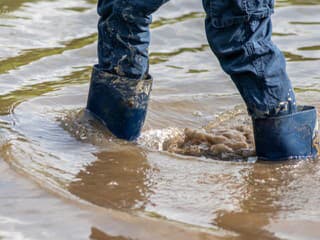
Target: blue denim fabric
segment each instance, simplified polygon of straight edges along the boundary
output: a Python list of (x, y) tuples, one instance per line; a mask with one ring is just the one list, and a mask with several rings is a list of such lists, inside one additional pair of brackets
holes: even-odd
[[(274, 8), (274, 0), (202, 0), (207, 16), (205, 21), (208, 41), (212, 50), (217, 57), (223, 69), (231, 78), (237, 87), (247, 106), (249, 114), (254, 118), (264, 118), (288, 114), (296, 112), (295, 95), (286, 71), (286, 65), (284, 57), (280, 50), (275, 46), (271, 39), (272, 31), (271, 15)], [(98, 12), (101, 17), (98, 25), (99, 33), (98, 52), (99, 60), (98, 69), (113, 74), (133, 79), (143, 79), (148, 73), (148, 49), (150, 41), (149, 25), (152, 21), (151, 14), (169, 0), (99, 0), (98, 7)]]
[(150, 40), (150, 34), (149, 25), (151, 24), (152, 20), (151, 14), (169, 0), (99, 0), (98, 5), (98, 13), (101, 17), (98, 25), (99, 35), (98, 47), (99, 67), (102, 70), (120, 76), (137, 79), (142, 78), (148, 74), (148, 68), (149, 62), (148, 55), (148, 51)]

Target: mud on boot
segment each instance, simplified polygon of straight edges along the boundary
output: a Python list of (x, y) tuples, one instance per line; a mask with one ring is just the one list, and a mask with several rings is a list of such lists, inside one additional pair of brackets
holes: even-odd
[(119, 76), (99, 70), (96, 65), (93, 69), (87, 105), (87, 109), (107, 127), (116, 137), (130, 141), (134, 140), (139, 136), (144, 123), (147, 111), (149, 98), (152, 86), (152, 79), (150, 75), (145, 79), (133, 79)]

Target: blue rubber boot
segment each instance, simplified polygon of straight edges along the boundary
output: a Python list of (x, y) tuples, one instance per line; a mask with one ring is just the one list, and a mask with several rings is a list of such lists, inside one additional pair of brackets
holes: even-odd
[(87, 105), (87, 109), (99, 119), (116, 137), (130, 141), (134, 140), (139, 137), (144, 123), (147, 111), (149, 98), (152, 86), (152, 80), (151, 76), (146, 77), (146, 79), (132, 79), (111, 74), (107, 72), (99, 70), (96, 65), (93, 69)]
[(260, 160), (275, 161), (294, 159), (305, 159), (314, 158), (317, 156), (319, 148), (318, 131), (317, 112), (315, 107), (307, 106), (299, 106), (297, 112), (287, 115), (275, 117), (257, 119), (253, 119), (253, 123), (256, 149), (256, 154)]

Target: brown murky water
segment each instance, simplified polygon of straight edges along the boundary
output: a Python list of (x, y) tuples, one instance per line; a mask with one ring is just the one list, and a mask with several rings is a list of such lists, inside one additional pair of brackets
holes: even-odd
[[(152, 27), (151, 70), (155, 80), (150, 109), (145, 129), (137, 144), (128, 143), (112, 138), (107, 130), (83, 111), (86, 100), (91, 67), (96, 61), (96, 19), (95, 0), (0, 0), (0, 171), (0, 239), (202, 239), (320, 239), (320, 165), (318, 160), (272, 164), (257, 162), (254, 156), (250, 120), (244, 113), (241, 99), (232, 83), (222, 71), (207, 45), (203, 29), (203, 12), (200, 1), (186, 0), (172, 0), (155, 15)], [(320, 0), (315, 0), (277, 1), (277, 12), (274, 16), (274, 40), (284, 52), (288, 61), (288, 70), (297, 92), (299, 103), (319, 105), (320, 21)]]

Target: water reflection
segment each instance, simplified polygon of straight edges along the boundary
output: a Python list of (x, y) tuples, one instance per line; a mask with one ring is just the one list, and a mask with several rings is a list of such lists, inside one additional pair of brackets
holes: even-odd
[[(237, 232), (239, 235), (239, 239), (253, 240), (258, 239), (278, 239), (274, 232), (270, 232), (267, 228), (273, 218), (275, 219), (285, 212), (288, 211), (295, 211), (299, 206), (295, 205), (299, 201), (299, 197), (285, 201), (285, 196), (293, 192), (299, 195), (303, 190), (294, 186), (295, 180), (303, 177), (306, 169), (306, 165), (313, 164), (312, 162), (304, 164), (296, 162), (290, 163), (275, 163), (277, 164), (259, 163), (253, 164), (252, 166), (241, 173), (243, 176), (246, 190), (240, 201), (240, 211), (234, 212), (218, 211), (218, 217), (212, 222), (215, 224), (224, 229)], [(303, 174), (297, 174), (302, 168)]]
[[(271, 174), (269, 169), (259, 164), (255, 164), (248, 173), (247, 172), (245, 177), (246, 187), (246, 193), (240, 204), (241, 211), (237, 212), (220, 212), (215, 222), (220, 227), (234, 231), (240, 234), (242, 239), (257, 239), (257, 235), (266, 239), (274, 239), (274, 235), (263, 229), (269, 224), (269, 214), (273, 214), (277, 212), (277, 208), (275, 204), (273, 204), (279, 196), (277, 196), (277, 185), (281, 182), (276, 179), (276, 183), (270, 188), (271, 184), (266, 182), (271, 178), (276, 177)], [(260, 214), (264, 212), (266, 214)]]
[[(6, 12), (11, 12), (16, 10), (22, 6), (24, 4), (28, 2), (36, 2), (40, 0), (13, 0), (15, 1), (9, 0), (1, 0), (0, 5), (0, 9), (5, 9)], [(1, 16), (1, 12), (0, 10), (0, 14)]]
[(131, 240), (131, 238), (127, 238), (122, 236), (111, 236), (98, 229), (93, 227), (91, 230), (91, 232), (90, 239), (93, 240)]
[(119, 146), (119, 149), (112, 151), (104, 151), (96, 154), (97, 160), (89, 165), (83, 170), (78, 173), (76, 177), (77, 180), (73, 182), (69, 185), (69, 191), (83, 199), (100, 206), (118, 209), (137, 209), (142, 210), (147, 202), (148, 196), (150, 194), (149, 189), (151, 183), (148, 180), (148, 175), (152, 170), (147, 162), (146, 155), (143, 150), (133, 146)]
[[(13, 0), (15, 1), (9, 0), (1, 0), (0, 5), (0, 16), (1, 14), (1, 9), (6, 12), (3, 13), (10, 12), (12, 12), (17, 10), (22, 7), (25, 3), (33, 3), (41, 1), (42, 0)], [(87, 3), (92, 4), (96, 4), (97, 2), (97, 0), (86, 0)]]
[(22, 51), (18, 56), (8, 58), (0, 61), (0, 74), (5, 74), (13, 70), (16, 70), (21, 67), (48, 57), (56, 55), (60, 55), (67, 51), (78, 49), (85, 47), (95, 42), (97, 38), (97, 34), (95, 33), (88, 36), (80, 38), (76, 38), (70, 41), (63, 42), (59, 43), (64, 47), (46, 48), (40, 49), (30, 49)]
[(287, 62), (298, 62), (309, 61), (307, 62), (312, 61), (316, 61), (320, 60), (320, 58), (308, 57), (306, 57), (302, 55), (296, 54), (289, 52), (283, 52), (286, 58)]
[(278, 6), (297, 5), (313, 5), (320, 4), (320, 1), (318, 0), (280, 0), (276, 1), (276, 2)]

